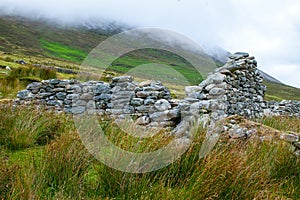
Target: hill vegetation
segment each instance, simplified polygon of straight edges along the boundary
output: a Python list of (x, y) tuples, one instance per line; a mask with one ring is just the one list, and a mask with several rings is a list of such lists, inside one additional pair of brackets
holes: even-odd
[[(231, 141), (224, 135), (214, 150), (205, 159), (199, 159), (198, 155), (206, 130), (201, 128), (197, 130), (197, 135), (190, 149), (177, 161), (165, 168), (154, 172), (141, 174), (131, 174), (111, 169), (93, 158), (84, 147), (77, 134), (71, 116), (46, 112), (32, 107), (12, 109), (9, 105), (1, 105), (0, 110), (1, 119), (0, 124), (0, 199), (300, 199), (300, 185), (299, 160), (293, 155), (289, 144), (267, 141), (262, 143), (258, 140), (243, 141), (239, 140)], [(136, 152), (147, 151), (162, 147), (171, 139), (160, 136), (151, 140), (143, 140), (138, 143), (120, 130), (110, 121), (100, 121), (108, 137), (117, 145), (125, 149)], [(299, 119), (283, 118), (267, 118), (259, 120), (264, 124), (282, 130), (300, 132)]]
[(273, 100), (280, 101), (285, 99), (286, 100), (296, 100), (300, 101), (300, 89), (290, 86), (282, 84), (270, 82), (265, 81), (264, 83), (267, 87), (267, 91), (265, 99), (268, 100)]
[[(191, 147), (180, 159), (167, 167), (151, 173), (131, 174), (111, 169), (92, 157), (81, 142), (71, 116), (63, 113), (58, 114), (30, 105), (17, 107), (13, 109), (9, 99), (15, 98), (17, 91), (25, 88), (28, 83), (52, 78), (69, 79), (75, 78), (78, 71), (85, 71), (91, 77), (96, 76), (99, 71), (91, 71), (80, 65), (88, 53), (101, 41), (120, 30), (111, 31), (90, 29), (82, 27), (65, 27), (38, 21), (30, 21), (13, 17), (0, 17), (0, 100), (0, 168), (0, 199), (137, 199), (300, 199), (300, 182), (299, 159), (293, 152), (292, 146), (288, 143), (277, 141), (262, 141), (258, 139), (248, 140), (230, 140), (227, 135), (223, 135), (214, 149), (205, 159), (199, 159), (199, 152), (207, 131), (199, 124), (196, 136)], [(149, 49), (144, 49), (127, 54), (114, 61), (108, 70), (104, 74), (103, 80), (109, 81), (113, 77), (128, 72), (137, 66), (142, 64), (157, 63), (168, 66), (181, 74), (193, 84), (198, 84), (203, 78), (182, 58), (168, 52)], [(108, 119), (99, 119), (100, 124), (108, 138), (116, 145), (126, 150), (136, 152), (149, 152), (167, 145), (174, 138), (165, 134), (160, 134), (150, 140), (133, 138), (118, 128), (115, 123)], [(300, 89), (274, 83), (266, 82), (268, 89), (266, 99), (271, 100), (293, 99), (300, 100)], [(261, 123), (279, 130), (300, 132), (300, 119), (285, 117), (273, 117), (255, 120)], [(159, 78), (158, 74), (153, 73), (151, 69), (143, 68), (135, 74), (143, 73), (138, 78)], [(182, 93), (184, 84), (179, 81), (177, 85), (166, 85), (176, 93)], [(175, 77), (172, 73), (172, 77), (165, 75), (160, 78), (167, 81)], [(170, 72), (163, 67), (160, 72), (164, 75)], [(65, 73), (58, 69), (70, 70), (75, 73)], [(271, 134), (266, 131), (265, 135)]]
[[(81, 62), (85, 59), (89, 52), (101, 42), (113, 34), (118, 33), (126, 26), (116, 26), (112, 29), (105, 29), (101, 28), (93, 29), (83, 26), (64, 26), (55, 24), (45, 21), (37, 21), (14, 17), (6, 17), (2, 16), (0, 19), (1, 30), (0, 39), (0, 51), (3, 52), (0, 58), (0, 66), (24, 67), (15, 63), (16, 60), (24, 60), (31, 66), (38, 64), (74, 70), (75, 72), (87, 70), (88, 73), (91, 73), (90, 69), (85, 69), (80, 67)], [(197, 85), (205, 78), (200, 74), (184, 59), (172, 53), (160, 50), (151, 49), (135, 50), (127, 54), (114, 61), (105, 74), (113, 75), (121, 74), (132, 71), (136, 66), (152, 63), (156, 63), (167, 66), (182, 75), (189, 83), (189, 85)], [(178, 80), (175, 86), (167, 83), (174, 83), (174, 79), (169, 76), (170, 71), (165, 68), (161, 67), (161, 70), (156, 71), (145, 68), (137, 69), (134, 73), (137, 79), (141, 79), (148, 78), (148, 79), (159, 78), (169, 86), (174, 92), (183, 93), (183, 86), (187, 84)], [(268, 88), (266, 96), (268, 100), (275, 100), (290, 99), (299, 100), (300, 89), (287, 86), (266, 81)], [(74, 75), (61, 73), (57, 73), (57, 78), (74, 78)], [(218, 60), (215, 65), (220, 66), (223, 65)], [(5, 71), (0, 69), (2, 76)], [(96, 74), (100, 71), (91, 71)], [(177, 87), (182, 88), (178, 91)]]

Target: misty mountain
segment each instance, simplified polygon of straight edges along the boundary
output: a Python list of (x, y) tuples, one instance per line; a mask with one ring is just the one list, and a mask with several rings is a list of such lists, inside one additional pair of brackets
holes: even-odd
[(260, 70), (259, 71), (260, 75), (262, 76), (265, 81), (269, 81), (270, 82), (280, 84), (284, 84), (275, 78)]
[[(35, 55), (56, 56), (55, 52), (51, 52), (51, 49), (47, 48), (47, 45), (52, 44), (58, 44), (75, 49), (79, 52), (76, 59), (70, 60), (79, 62), (94, 48), (102, 41), (114, 34), (122, 32), (122, 31), (132, 29), (133, 27), (128, 25), (110, 21), (92, 21), (81, 22), (77, 24), (60, 24), (44, 19), (39, 18), (33, 19), (28, 19), (12, 16), (0, 16), (0, 50), (4, 52), (19, 52), (28, 55), (32, 54)], [(208, 55), (215, 61), (217, 66), (221, 66), (226, 63), (231, 53), (221, 47), (210, 45), (203, 45), (201, 46)], [(264, 72), (260, 71), (265, 80), (273, 83), (282, 84), (281, 82)], [(174, 45), (181, 45), (180, 43)]]

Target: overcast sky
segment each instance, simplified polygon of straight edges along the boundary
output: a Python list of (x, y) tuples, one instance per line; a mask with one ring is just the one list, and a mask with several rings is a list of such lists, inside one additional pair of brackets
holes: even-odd
[(83, 0), (0, 0), (0, 9), (5, 12), (29, 14), (33, 16), (41, 16), (68, 22), (72, 22), (93, 19), (106, 19), (113, 20), (135, 26), (157, 27), (170, 29), (186, 35), (198, 42), (206, 42), (220, 46), (231, 52), (242, 51), (248, 52), (257, 57), (259, 68), (283, 82), (300, 88), (300, 0)]

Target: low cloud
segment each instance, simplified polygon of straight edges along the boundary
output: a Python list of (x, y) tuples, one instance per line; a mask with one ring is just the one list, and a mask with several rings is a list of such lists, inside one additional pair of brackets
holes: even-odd
[(58, 21), (62, 23), (75, 23), (98, 19), (99, 20), (112, 20), (131, 25), (141, 27), (143, 26), (165, 28), (180, 32), (200, 43), (211, 44), (216, 44), (232, 52), (239, 51), (247, 51), (256, 57), (262, 70), (275, 77), (283, 82), (300, 88), (300, 58), (299, 54), (300, 44), (300, 2), (297, 0), (273, 1), (269, 0), (262, 1), (256, 0), (246, 0), (242, 1), (234, 0), (226, 0), (222, 1), (212, 0), (153, 0), (149, 1), (133, 0), (87, 0), (83, 1), (79, 0), (8, 0), (1, 0), (0, 5), (0, 12), (8, 14), (16, 14), (34, 17), (40, 17), (47, 18)]

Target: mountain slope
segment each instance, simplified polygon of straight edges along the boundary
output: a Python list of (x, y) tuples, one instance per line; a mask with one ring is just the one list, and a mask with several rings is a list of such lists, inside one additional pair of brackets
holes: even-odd
[(90, 30), (89, 28), (81, 27), (80, 28), (58, 25), (45, 21), (34, 21), (16, 17), (1, 17), (0, 20), (1, 29), (0, 36), (0, 50), (7, 52), (18, 52), (26, 54), (47, 54), (48, 50), (47, 48), (43, 48), (43, 41), (47, 41), (49, 43), (61, 44), (63, 46), (71, 47), (72, 49), (76, 49), (84, 52), (88, 52), (98, 44), (112, 34), (122, 31), (118, 29), (114, 31), (107, 31), (99, 29), (95, 30)]
[(260, 75), (262, 76), (265, 81), (278, 84), (284, 84), (275, 78), (260, 70), (259, 71)]
[[(30, 20), (17, 17), (3, 16), (0, 19), (0, 51), (5, 52), (22, 55), (33, 56), (40, 56), (40, 59), (48, 58), (64, 60), (73, 63), (80, 64), (92, 49), (96, 47), (99, 43), (114, 34), (129, 28), (128, 26), (108, 23), (100, 25), (90, 23), (74, 26), (66, 26), (52, 23), (48, 21), (38, 20)], [(122, 73), (126, 72), (141, 64), (156, 63), (167, 65), (184, 75), (189, 80), (190, 84), (198, 84), (202, 79), (201, 74), (197, 73), (187, 61), (170, 53), (152, 49), (145, 49), (131, 52), (120, 58), (113, 63), (111, 70)], [(299, 99), (300, 89), (287, 86), (283, 84), (279, 81), (265, 73), (260, 71), (265, 80), (266, 84), (270, 89), (266, 92), (269, 99)], [(215, 62), (217, 66), (222, 66), (228, 59), (229, 52), (219, 47), (206, 47), (204, 49)]]

